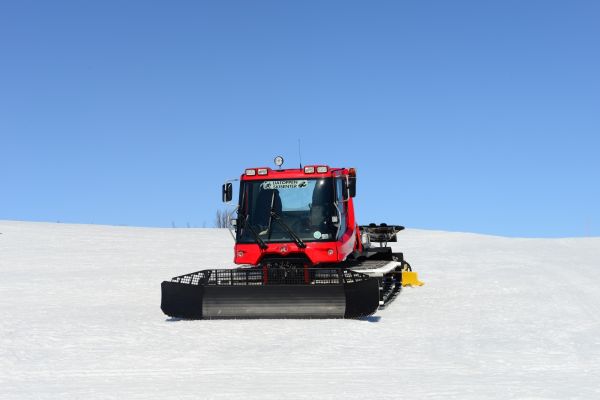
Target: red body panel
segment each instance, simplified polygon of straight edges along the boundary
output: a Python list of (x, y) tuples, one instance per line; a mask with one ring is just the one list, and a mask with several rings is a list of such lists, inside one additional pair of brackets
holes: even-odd
[[(354, 214), (353, 199), (349, 198), (345, 203), (346, 211), (346, 230), (338, 241), (324, 242), (306, 242), (306, 248), (299, 248), (295, 242), (277, 243), (268, 243), (266, 249), (261, 249), (258, 244), (236, 244), (234, 250), (234, 263), (239, 264), (246, 264), (257, 265), (265, 255), (292, 256), (300, 254), (305, 254), (313, 265), (324, 263), (335, 263), (344, 261), (348, 256), (361, 247), (361, 242), (357, 239), (359, 235), (358, 229)], [(257, 175), (249, 176), (244, 174), (240, 177), (240, 181), (247, 181), (271, 179), (290, 179), (327, 178), (349, 175), (349, 170), (345, 168), (328, 168), (326, 173), (305, 173), (303, 169), (274, 170), (264, 167), (253, 168), (253, 170), (266, 169), (268, 175)]]

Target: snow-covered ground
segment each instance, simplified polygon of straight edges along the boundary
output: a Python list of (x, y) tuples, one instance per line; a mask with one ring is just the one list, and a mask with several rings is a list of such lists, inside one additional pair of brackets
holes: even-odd
[(227, 231), (214, 229), (159, 229), (0, 221), (0, 398), (123, 399), (220, 399), (239, 398), (282, 399), (453, 398), (457, 399), (516, 398), (600, 398), (600, 238), (554, 239), (516, 239), (461, 233), (409, 230), (401, 233), (396, 249), (403, 251), (426, 285), (419, 288), (406, 288), (389, 308), (366, 320), (171, 321), (159, 310), (161, 280), (207, 267), (231, 266), (232, 240)]

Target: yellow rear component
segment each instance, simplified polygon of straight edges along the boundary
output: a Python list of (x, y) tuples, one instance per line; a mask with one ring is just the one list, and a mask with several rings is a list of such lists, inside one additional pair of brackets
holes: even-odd
[(410, 271), (402, 271), (402, 286), (421, 286), (425, 283), (419, 280), (416, 272)]

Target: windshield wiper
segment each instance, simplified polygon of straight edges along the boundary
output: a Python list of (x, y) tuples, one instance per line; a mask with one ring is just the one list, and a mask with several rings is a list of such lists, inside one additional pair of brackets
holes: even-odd
[(267, 249), (268, 247), (264, 240), (260, 238), (259, 234), (256, 231), (248, 221), (249, 217), (249, 214), (246, 214), (244, 219), (243, 217), (244, 224), (243, 227), (248, 229), (252, 234), (255, 240), (261, 249)]
[(279, 223), (290, 235), (294, 240), (298, 246), (298, 247), (303, 248), (307, 247), (306, 246), (306, 245), (298, 235), (282, 220), (280, 215), (274, 211), (272, 210), (271, 210), (270, 214), (273, 220)]
[(281, 220), (281, 215), (274, 211), (275, 205), (275, 190), (272, 195), (271, 202), (270, 214), (268, 226), (266, 231), (260, 233), (267, 233), (269, 240), (271, 235), (272, 220), (274, 220), (280, 224), (290, 235), (297, 244), (299, 248), (305, 248), (306, 244), (296, 234), (288, 225)]

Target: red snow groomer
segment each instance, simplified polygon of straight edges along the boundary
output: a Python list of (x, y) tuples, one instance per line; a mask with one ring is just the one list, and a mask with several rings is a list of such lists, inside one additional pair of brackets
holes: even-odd
[[(194, 319), (237, 318), (357, 318), (367, 316), (386, 306), (405, 285), (422, 285), (401, 253), (394, 253), (386, 242), (396, 242), (396, 234), (405, 227), (387, 224), (358, 226), (355, 219), (353, 199), (356, 192), (356, 173), (354, 168), (334, 168), (324, 165), (315, 165), (297, 169), (250, 168), (241, 176), (237, 217), (231, 220), (235, 239), (234, 262), (242, 265), (233, 269), (208, 269), (176, 277), (162, 283), (161, 310), (170, 317)], [(229, 203), (232, 198), (232, 183), (225, 183), (222, 191), (223, 201)], [(277, 156), (276, 163), (280, 167), (284, 160)], [(370, 246), (374, 242), (380, 246)]]

